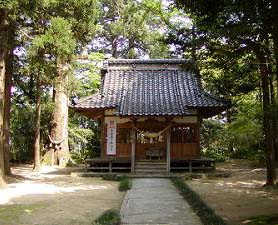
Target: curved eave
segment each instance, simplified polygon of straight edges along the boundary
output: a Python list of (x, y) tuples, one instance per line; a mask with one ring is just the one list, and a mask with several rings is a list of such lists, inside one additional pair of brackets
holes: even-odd
[(198, 110), (198, 114), (202, 116), (202, 118), (208, 118), (212, 117), (216, 115), (218, 115), (225, 111), (230, 107), (226, 106), (206, 106), (204, 107), (191, 107), (189, 108)]
[(104, 112), (106, 110), (101, 108), (99, 109), (82, 108), (79, 108), (71, 107), (74, 111), (84, 116), (94, 120), (98, 119), (103, 116), (104, 116)]
[(120, 117), (159, 117), (159, 116), (163, 117), (167, 117), (182, 116), (190, 116), (194, 114), (188, 114), (172, 113), (131, 113), (129, 114), (119, 114)]

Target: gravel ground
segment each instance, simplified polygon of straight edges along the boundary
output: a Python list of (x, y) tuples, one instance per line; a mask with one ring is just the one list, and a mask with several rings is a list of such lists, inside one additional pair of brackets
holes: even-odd
[(0, 225), (73, 225), (77, 224), (82, 225), (90, 224), (103, 212), (108, 209), (114, 208), (119, 210), (124, 196), (124, 193), (118, 191), (118, 182), (106, 181), (99, 178), (74, 178), (70, 176), (71, 169), (62, 170), (48, 167), (44, 167), (40, 173), (32, 171), (31, 165), (23, 165), (13, 168), (13, 173), (16, 175), (5, 189), (0, 189)]

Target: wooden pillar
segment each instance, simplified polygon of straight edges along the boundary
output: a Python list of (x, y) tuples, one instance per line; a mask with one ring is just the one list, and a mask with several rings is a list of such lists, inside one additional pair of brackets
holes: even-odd
[(169, 174), (170, 170), (171, 154), (171, 129), (170, 129), (168, 130), (167, 131), (166, 135), (167, 151), (167, 171)]
[(88, 172), (88, 164), (86, 160), (85, 163), (85, 172)]
[(189, 161), (189, 172), (192, 173), (192, 161)]
[(135, 171), (135, 155), (136, 139), (136, 132), (134, 128), (132, 128), (131, 134), (132, 138), (131, 151), (131, 172), (134, 173)]
[(198, 145), (197, 147), (198, 149), (197, 148), (198, 154), (198, 158), (200, 158), (201, 153), (200, 138), (200, 131), (202, 120), (201, 116), (198, 116), (198, 120), (196, 129), (197, 135), (197, 139), (196, 137)]
[(112, 160), (110, 158), (109, 163), (109, 173), (112, 173)]

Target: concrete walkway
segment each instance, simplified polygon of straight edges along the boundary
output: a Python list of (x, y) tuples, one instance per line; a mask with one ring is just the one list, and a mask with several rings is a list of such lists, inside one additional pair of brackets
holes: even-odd
[(153, 178), (143, 178), (141, 179), (133, 179), (133, 185), (131, 190), (127, 192), (121, 208), (121, 212), (122, 220), (123, 224), (136, 225), (156, 224), (183, 225), (202, 225), (197, 215), (195, 215), (188, 204), (178, 192), (169, 179)]

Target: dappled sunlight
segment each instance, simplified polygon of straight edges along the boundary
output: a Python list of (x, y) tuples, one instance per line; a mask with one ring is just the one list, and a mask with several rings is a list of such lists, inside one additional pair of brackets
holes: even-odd
[(52, 194), (60, 194), (73, 192), (82, 191), (98, 190), (103, 189), (109, 189), (109, 185), (99, 185), (87, 184), (77, 185), (59, 186), (52, 184), (42, 183), (24, 182), (22, 183), (15, 183), (8, 185), (8, 187), (0, 190), (0, 204), (6, 204), (11, 203), (11, 201), (15, 198), (17, 198), (26, 195), (31, 195)]
[[(240, 180), (236, 180), (227, 178), (228, 179), (220, 180), (216, 180), (202, 181), (202, 185), (206, 186), (211, 189), (212, 187), (213, 191), (210, 191), (210, 194), (216, 194), (220, 190), (227, 193), (233, 193), (244, 194), (254, 196), (252, 195), (257, 195), (257, 197), (261, 197), (266, 198), (267, 196), (272, 194), (273, 192), (266, 190), (263, 188), (264, 182), (259, 180), (248, 180), (244, 181)], [(197, 186), (196, 188), (198, 189), (198, 183), (201, 182), (196, 180), (196, 181), (191, 182), (193, 183)], [(278, 194), (275, 198), (273, 199), (278, 199)]]
[(227, 224), (240, 224), (240, 221), (248, 221), (245, 219), (251, 216), (249, 215), (254, 215), (273, 214), (278, 212), (278, 190), (274, 188), (267, 188), (263, 187), (266, 180), (266, 168), (259, 168), (247, 167), (245, 164), (243, 168), (241, 168), (241, 164), (238, 165), (232, 165), (231, 169), (221, 170), (221, 172), (228, 172), (232, 175), (226, 178), (224, 177), (217, 177), (210, 176), (209, 178), (195, 179), (190, 181), (186, 181), (193, 190), (196, 191), (207, 204), (217, 211), (217, 213), (231, 223)]
[(63, 169), (58, 168), (42, 167), (41, 172), (34, 172), (31, 165), (22, 165), (12, 168), (14, 177), (5, 189), (0, 189), (0, 224), (6, 225), (7, 224), (16, 225), (20, 224), (29, 225), (46, 224), (50, 225), (57, 224), (61, 225), (74, 224), (89, 224), (104, 211), (111, 208), (119, 208), (125, 193), (118, 191), (118, 182), (104, 180), (100, 178), (85, 177), (71, 177), (70, 172), (76, 169), (74, 167)]
[(84, 178), (73, 178), (68, 175), (60, 175), (48, 174), (56, 171), (60, 172), (58, 168), (46, 167), (42, 167), (41, 172), (34, 172), (31, 165), (25, 165), (21, 167), (16, 167), (12, 169), (13, 173), (16, 175), (24, 178), (23, 180), (21, 179), (9, 184), (6, 188), (0, 190), (0, 204), (12, 204), (15, 199), (29, 195), (37, 196), (44, 195), (59, 195), (69, 193), (84, 191), (89, 191), (104, 190), (111, 189), (111, 184), (105, 184), (98, 179)]

